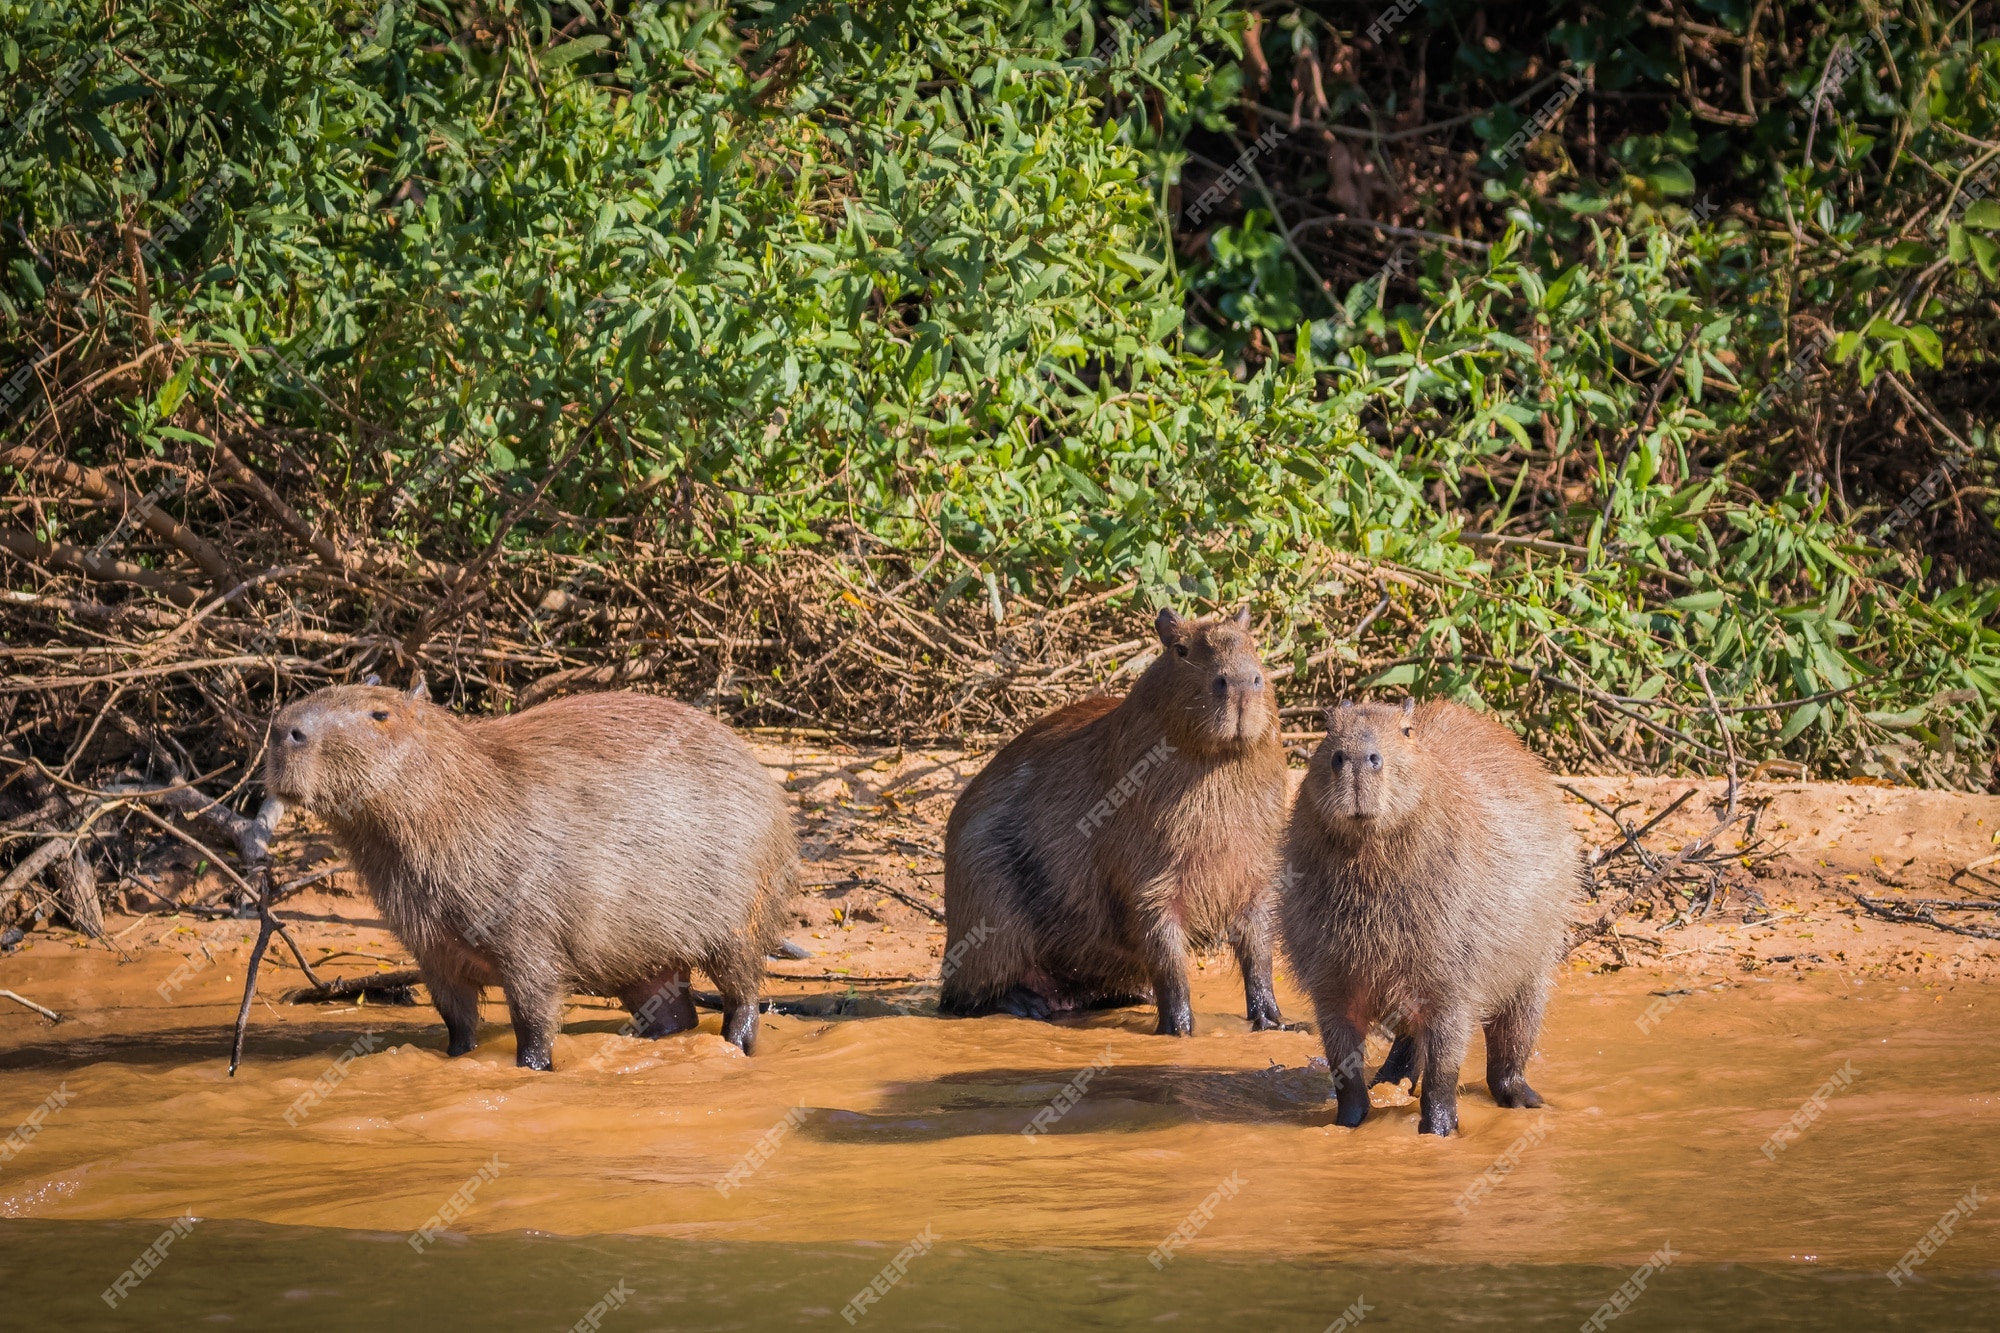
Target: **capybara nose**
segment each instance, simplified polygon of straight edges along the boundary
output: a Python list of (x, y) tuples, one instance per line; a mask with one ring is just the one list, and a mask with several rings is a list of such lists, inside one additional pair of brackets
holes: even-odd
[(306, 733), (300, 728), (295, 726), (290, 729), (289, 736), (290, 741), (294, 744), (302, 744), (306, 742), (307, 738)]
[(1381, 768), (1382, 762), (1380, 754), (1372, 751), (1367, 757), (1370, 767), (1378, 770)]
[(1251, 677), (1248, 688), (1252, 690), (1261, 690), (1263, 683), (1261, 673), (1254, 673)]

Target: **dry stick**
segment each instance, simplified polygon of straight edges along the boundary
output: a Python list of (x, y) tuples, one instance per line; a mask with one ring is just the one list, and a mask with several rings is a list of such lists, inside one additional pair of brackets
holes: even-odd
[(171, 577), (126, 561), (95, 554), (71, 543), (45, 542), (30, 533), (14, 530), (0, 530), (0, 548), (26, 562), (78, 574), (97, 582), (131, 584), (157, 592), (183, 607), (194, 605), (201, 598), (198, 590)]
[(846, 887), (868, 888), (887, 894), (928, 915), (935, 921), (942, 923), (946, 918), (937, 908), (920, 900), (873, 877), (857, 876), (847, 879), (806, 886), (815, 888)]
[(1943, 931), (1987, 939), (2000, 939), (2000, 931), (1938, 920), (1929, 909), (1920, 907), (1906, 910), (1899, 904), (1883, 900), (1876, 900), (1858, 892), (1850, 891), (1857, 903), (1870, 913), (1887, 920), (1904, 924), (1923, 924)]
[(336, 568), (347, 570), (348, 561), (330, 539), (315, 530), (255, 472), (226, 446), (217, 442), (216, 458), (222, 469), (246, 487), (260, 506), (292, 536), (306, 545), (323, 561)]
[(35, 471), (61, 483), (72, 492), (103, 503), (116, 503), (128, 513), (137, 512), (143, 524), (192, 559), (212, 580), (226, 584), (234, 581), (236, 576), (226, 560), (214, 546), (167, 513), (162, 507), (132, 492), (119, 481), (98, 469), (85, 467), (32, 446), (18, 446), (0, 451), (0, 464)]
[(421, 972), (413, 969), (403, 969), (352, 978), (337, 978), (312, 987), (292, 989), (280, 997), (285, 1003), (300, 1004), (349, 998), (382, 991), (403, 990), (423, 982)]
[(1738, 782), (1738, 764), (1733, 739), (1707, 676), (1705, 665), (1696, 660), (1692, 665), (1701, 684), (1718, 727), (1721, 731), (1727, 755), (1727, 778), (1725, 819), (1733, 817), (1737, 808)]
[(53, 1022), (61, 1022), (61, 1015), (30, 1000), (9, 989), (0, 989), (0, 997), (12, 1000), (48, 1018)]
[(124, 801), (104, 801), (92, 809), (72, 831), (56, 834), (17, 864), (0, 883), (0, 902), (6, 902), (60, 856), (70, 850), (96, 820), (107, 811), (125, 805)]

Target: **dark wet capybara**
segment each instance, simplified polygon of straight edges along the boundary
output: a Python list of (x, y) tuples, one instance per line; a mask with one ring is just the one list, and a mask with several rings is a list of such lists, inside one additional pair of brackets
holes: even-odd
[(1547, 768), (1504, 725), (1455, 703), (1406, 701), (1400, 706), (1343, 703), (1328, 713), (1328, 734), (1313, 756), (1291, 814), (1280, 873), (1280, 923), (1286, 951), (1312, 1000), (1335, 1082), (1338, 1124), (1360, 1125), (1370, 1108), (1361, 1069), (1364, 1034), (1371, 1023), (1393, 1014), (1401, 1032), (1384, 1074), (1421, 1073), (1420, 1132), (1448, 1134), (1457, 1129), (1457, 1075), (1473, 1025), (1484, 1025), (1489, 1091), (1502, 1107), (1542, 1106), (1523, 1074), (1539, 1032), (1552, 974), (1566, 947), (1569, 911), (1582, 883), (1578, 844)]
[(689, 969), (705, 970), (723, 996), (723, 1035), (748, 1053), (754, 1048), (758, 994), (766, 953), (777, 944), (797, 877), (794, 829), (784, 795), (741, 740), (715, 719), (672, 700), (626, 692), (571, 696), (501, 718), (465, 719), (430, 703), (426, 694), (364, 685), (327, 688), (283, 709), (273, 721), (264, 782), (271, 795), (319, 815), (343, 847), (396, 935), (412, 950), (448, 1030), (451, 1055), (476, 1045), (480, 988), (497, 984), (505, 991), (522, 1066), (548, 1070), (566, 993), (577, 990), (619, 996), (638, 1018), (642, 1035), (658, 1037), (696, 1025)]
[[(1271, 981), (1272, 875), (1288, 785), (1278, 722), (1246, 611), (1237, 617), (1188, 620), (1162, 609), (1155, 624), (1163, 648), (1126, 697), (1087, 698), (1042, 718), (1004, 747), (967, 787), (950, 815), (945, 844), (946, 955), (960, 957), (941, 987), (940, 1008), (962, 1014), (1004, 1011), (1034, 1017), (1151, 994), (1163, 1035), (1193, 1032), (1186, 953), (1230, 941), (1243, 971), (1249, 1020), (1259, 1030), (1281, 1023)], [(950, 949), (975, 931), (979, 942), (954, 956)]]

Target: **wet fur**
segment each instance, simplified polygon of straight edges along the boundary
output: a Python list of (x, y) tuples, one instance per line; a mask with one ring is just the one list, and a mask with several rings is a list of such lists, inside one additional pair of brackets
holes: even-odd
[(620, 995), (653, 1037), (694, 1025), (688, 969), (706, 971), (724, 998), (724, 1035), (750, 1052), (765, 954), (777, 944), (796, 883), (795, 835), (783, 794), (736, 735), (707, 715), (670, 700), (624, 692), (568, 697), (506, 717), (471, 720), (392, 689), (351, 685), (323, 690), (285, 709), (273, 720), (266, 789), (321, 816), (350, 858), (390, 926), (414, 954), (448, 1028), (452, 1055), (475, 1045), (480, 986), (504, 988), (523, 1065), (547, 1069), (567, 992)]
[[(1245, 974), (1247, 1015), (1258, 1029), (1280, 1022), (1271, 986), (1271, 877), (1288, 784), (1276, 717), (1246, 619), (1183, 621), (1164, 611), (1158, 623), (1164, 648), (1126, 697), (1091, 697), (1042, 718), (1003, 748), (966, 789), (949, 817), (945, 845), (947, 956), (960, 958), (941, 986), (940, 1008), (965, 1015), (1002, 1010), (1035, 1017), (1151, 996), (1159, 1008), (1159, 1032), (1191, 1033), (1186, 954), (1229, 941)], [(1162, 741), (1173, 747), (1133, 783), (1129, 798), (1088, 833), (1077, 826)]]
[(1553, 970), (1564, 952), (1570, 904), (1579, 890), (1581, 865), (1573, 832), (1547, 768), (1503, 725), (1459, 705), (1433, 701), (1409, 710), (1385, 705), (1344, 705), (1329, 713), (1329, 734), (1313, 757), (1286, 832), (1279, 915), (1286, 951), (1312, 1000), (1336, 1082), (1340, 1124), (1360, 1124), (1370, 1106), (1359, 1066), (1362, 1038), (1372, 1023), (1401, 1014), (1401, 1033), (1384, 1076), (1422, 1076), (1420, 1131), (1446, 1134), (1455, 1130), (1458, 1069), (1473, 1025), (1485, 1025), (1489, 1089), (1501, 1106), (1540, 1106), (1522, 1071), (1539, 1033)]

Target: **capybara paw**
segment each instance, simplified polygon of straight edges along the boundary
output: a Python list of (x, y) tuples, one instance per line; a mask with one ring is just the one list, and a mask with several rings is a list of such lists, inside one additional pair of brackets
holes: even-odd
[(552, 1052), (545, 1050), (522, 1049), (517, 1055), (517, 1066), (523, 1068), (544, 1072), (553, 1071)]
[(1261, 998), (1249, 1006), (1248, 1017), (1252, 1031), (1282, 1030), (1285, 1026), (1275, 999)]
[(1523, 1109), (1535, 1109), (1545, 1106), (1543, 1098), (1521, 1077), (1510, 1080), (1504, 1080), (1492, 1086), (1490, 1090), (1497, 1105), (1504, 1108)]
[(1421, 1111), (1418, 1129), (1419, 1134), (1433, 1134), (1441, 1136), (1449, 1136), (1458, 1130), (1458, 1119), (1455, 1109), (1434, 1108)]
[(456, 1057), (464, 1055), (472, 1051), (477, 1045), (477, 1038), (468, 1036), (466, 1037), (454, 1037), (449, 1040), (446, 1053), (450, 1057)]
[(1335, 1124), (1342, 1127), (1351, 1128), (1359, 1127), (1367, 1118), (1371, 1109), (1369, 1101), (1365, 1098), (1351, 1100), (1344, 1100), (1339, 1103), (1335, 1117)]
[(1053, 1010), (1047, 998), (1038, 992), (1024, 987), (1015, 987), (999, 998), (995, 1005), (996, 1010), (1021, 1018), (1036, 1021), (1046, 1021), (1051, 1017)]
[(747, 1056), (753, 1054), (757, 1032), (756, 1011), (751, 1009), (741, 1016), (731, 1015), (725, 1020), (722, 1033), (725, 1040), (735, 1045)]
[(1194, 1025), (1191, 1011), (1185, 1008), (1175, 1010), (1160, 1010), (1155, 1035), (1166, 1035), (1186, 1037), (1194, 1034)]

